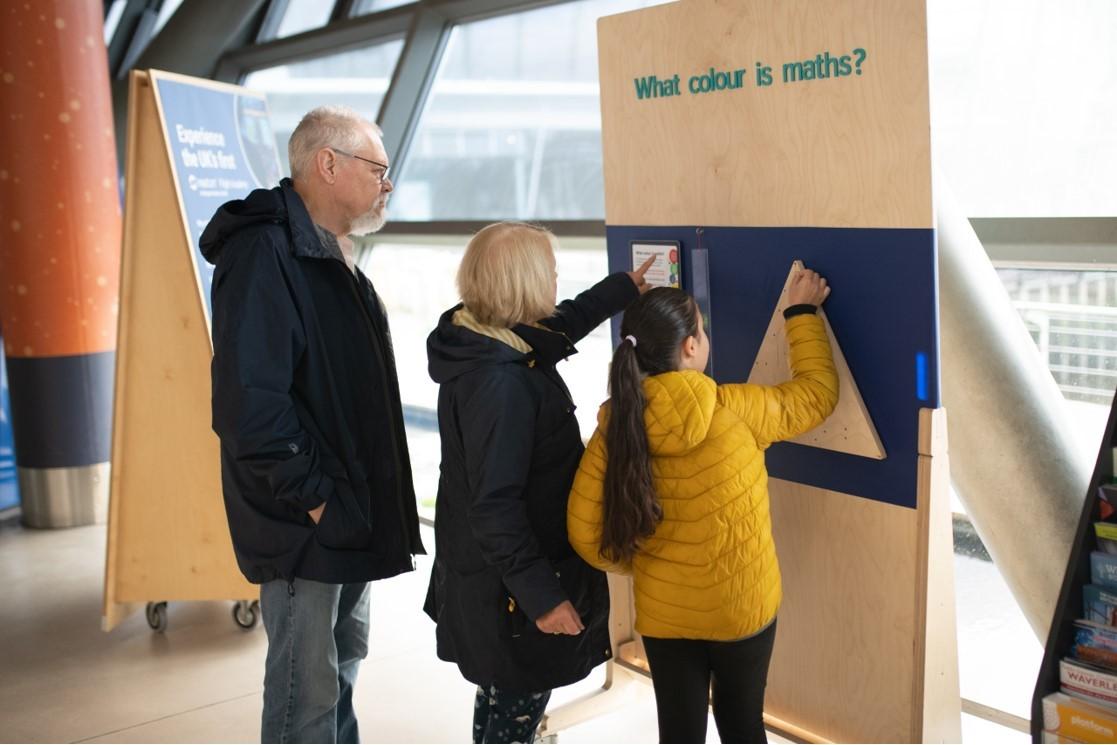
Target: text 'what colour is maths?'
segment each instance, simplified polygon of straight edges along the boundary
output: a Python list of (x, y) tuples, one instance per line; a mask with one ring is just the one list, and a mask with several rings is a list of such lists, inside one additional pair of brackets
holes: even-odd
[[(636, 97), (640, 100), (680, 96), (686, 93), (696, 95), (745, 88), (750, 77), (746, 68), (721, 71), (711, 68), (706, 72), (689, 77), (684, 86), (681, 76), (677, 73), (669, 77), (662, 78), (656, 75), (634, 78)], [(783, 63), (781, 71), (782, 83), (830, 79), (862, 74), (862, 64), (867, 57), (866, 50), (857, 47), (851, 55), (832, 56), (828, 51), (806, 60)], [(761, 88), (774, 85), (773, 68), (757, 61), (753, 77), (756, 87)]]

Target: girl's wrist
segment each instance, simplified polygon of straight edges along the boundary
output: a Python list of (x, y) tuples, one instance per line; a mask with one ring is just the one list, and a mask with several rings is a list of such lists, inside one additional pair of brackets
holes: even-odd
[(808, 303), (798, 303), (790, 306), (784, 310), (784, 318), (786, 320), (799, 315), (815, 314), (817, 310), (817, 305)]

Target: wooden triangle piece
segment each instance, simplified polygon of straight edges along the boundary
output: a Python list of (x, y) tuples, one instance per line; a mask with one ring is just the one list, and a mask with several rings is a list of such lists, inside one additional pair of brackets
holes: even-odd
[[(796, 443), (879, 460), (884, 460), (886, 454), (845, 358), (823, 311), (819, 309), (818, 313), (826, 327), (840, 384), (839, 401), (835, 410), (823, 424), (791, 441)], [(788, 287), (794, 274), (803, 268), (802, 262), (794, 261), (749, 376), (748, 382), (766, 385), (774, 385), (790, 380), (789, 350), (784, 329), (783, 311), (788, 307)]]

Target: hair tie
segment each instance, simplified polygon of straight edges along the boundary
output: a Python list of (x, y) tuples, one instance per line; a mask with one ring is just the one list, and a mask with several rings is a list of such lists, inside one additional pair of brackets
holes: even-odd
[(623, 340), (631, 342), (631, 343), (634, 348), (637, 346), (637, 339), (632, 335), (626, 335)]

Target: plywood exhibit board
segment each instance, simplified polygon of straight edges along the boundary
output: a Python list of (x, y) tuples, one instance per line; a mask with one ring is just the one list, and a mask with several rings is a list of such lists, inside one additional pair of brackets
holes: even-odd
[[(765, 706), (771, 726), (810, 740), (872, 742), (959, 741), (960, 726), (945, 418), (939, 399), (936, 246), (933, 218), (925, 1), (921, 0), (682, 0), (601, 19), (598, 30), (606, 199), (606, 232), (611, 269), (630, 269), (632, 245), (666, 240), (679, 244), (682, 287), (700, 296), (711, 320), (712, 374), (719, 382), (769, 382), (780, 357), (770, 340), (792, 264), (800, 260), (826, 277), (834, 290), (824, 309), (844, 370), (839, 413), (818, 432), (768, 450), (773, 523), (785, 591)], [(620, 649), (638, 662), (638, 643)]]

